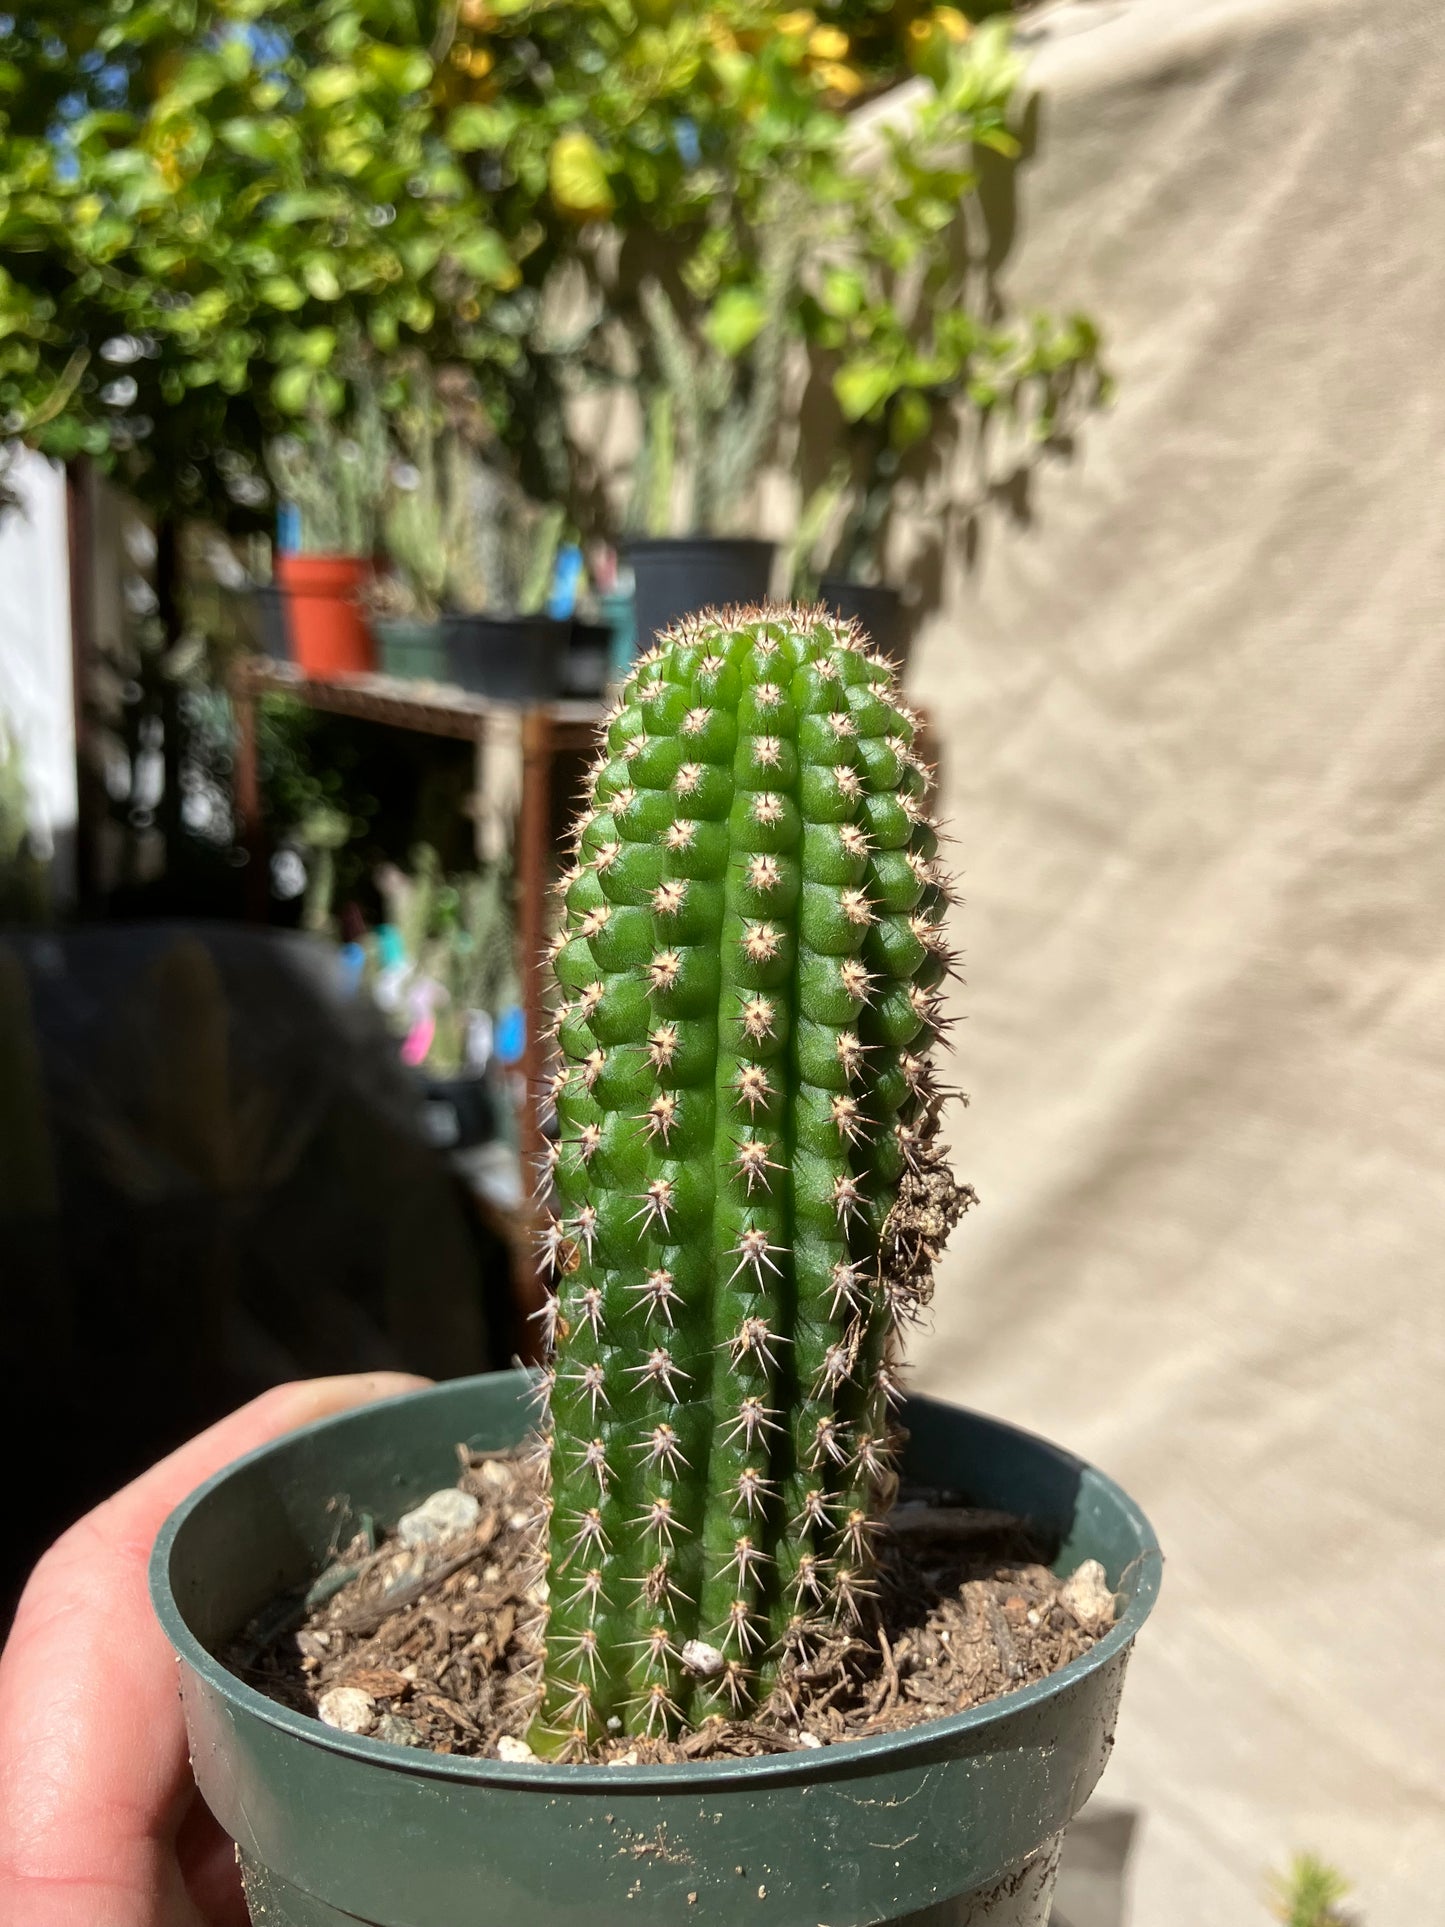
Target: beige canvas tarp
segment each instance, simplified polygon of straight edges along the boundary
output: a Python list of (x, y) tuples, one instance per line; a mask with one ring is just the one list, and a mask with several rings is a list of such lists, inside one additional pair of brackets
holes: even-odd
[(1099, 0), (1032, 18), (1043, 120), (1004, 280), (1019, 301), (1084, 306), (1105, 323), (1120, 390), (1113, 412), (1086, 425), (1074, 457), (1034, 476), (1026, 524), (997, 499), (946, 550), (942, 610), (924, 628), (911, 676), (941, 738), (943, 793), (964, 874), (961, 1079), (974, 1096), (955, 1141), (984, 1204), (956, 1233), (919, 1381), (1064, 1440), (1122, 1479), (1154, 1518), (1169, 1555), (1162, 1605), (1136, 1656), (1103, 1804), (1137, 1814), (1127, 1874), (1133, 1927), (1214, 1927), (1265, 1920), (1264, 1873), (1296, 1847), (1316, 1847), (1353, 1876), (1367, 1927), (1445, 1921), (1445, 1287), (1445, 15), (1427, 0), (1325, 0), (1290, 6)]

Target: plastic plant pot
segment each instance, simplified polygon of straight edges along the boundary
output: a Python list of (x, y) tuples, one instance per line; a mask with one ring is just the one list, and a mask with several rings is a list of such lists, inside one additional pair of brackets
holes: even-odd
[(459, 1151), (494, 1141), (498, 1135), (495, 1096), (485, 1074), (473, 1072), (445, 1078), (423, 1077), (423, 1119), (428, 1140), (442, 1150)]
[(600, 696), (606, 685), (613, 644), (613, 630), (611, 624), (586, 622), (574, 619), (571, 625), (569, 645), (564, 661), (564, 678), (567, 695), (584, 699)]
[(1158, 1591), (1161, 1559), (1150, 1525), (1115, 1484), (1063, 1451), (1007, 1425), (923, 1398), (908, 1402), (905, 1475), (1027, 1517), (1059, 1537), (1058, 1571), (1097, 1557), (1121, 1600), (1118, 1622), (1090, 1651), (1052, 1676), (973, 1710), (875, 1738), (763, 1758), (672, 1766), (592, 1767), (445, 1757), (344, 1734), (271, 1702), (211, 1657), (279, 1592), (310, 1579), (364, 1509), (386, 1522), (455, 1476), (457, 1441), (490, 1450), (516, 1442), (526, 1429), (525, 1372), (458, 1381), (317, 1423), (242, 1459), (199, 1488), (167, 1521), (152, 1553), (151, 1588), (158, 1616), (177, 1653), (193, 1769), (208, 1806), (238, 1845), (255, 1920), (277, 1927), (821, 1927), (1045, 1927), (1063, 1831), (1097, 1782), (1110, 1749), (1128, 1653)]
[(359, 593), (370, 573), (370, 563), (359, 557), (307, 554), (282, 554), (276, 561), (277, 580), (286, 594), (289, 628), (295, 660), (304, 674), (322, 680), (369, 672), (374, 666), (374, 652)]
[(381, 667), (384, 673), (401, 679), (443, 681), (448, 680), (449, 672), (443, 628), (441, 622), (391, 618), (373, 619), (372, 627), (379, 649)]
[(448, 680), (470, 692), (517, 704), (552, 701), (562, 690), (571, 623), (539, 615), (501, 616), (482, 614), (454, 614), (443, 617)]
[(633, 571), (637, 638), (640, 649), (650, 648), (652, 639), (684, 617), (704, 609), (757, 604), (768, 598), (775, 545), (763, 540), (698, 537), (638, 539), (625, 544), (625, 559)]
[(288, 622), (287, 597), (276, 584), (260, 584), (249, 593), (254, 614), (257, 639), (262, 652), (273, 660), (286, 661), (292, 656)]
[(819, 586), (819, 599), (827, 608), (843, 618), (856, 620), (874, 645), (901, 667), (906, 663), (911, 642), (911, 628), (899, 590), (886, 585), (858, 583), (850, 580), (824, 577)]

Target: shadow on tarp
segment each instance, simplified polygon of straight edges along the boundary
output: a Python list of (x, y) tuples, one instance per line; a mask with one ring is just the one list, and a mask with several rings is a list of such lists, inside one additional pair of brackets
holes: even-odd
[(146, 925), (0, 935), (0, 1361), (7, 1502), (0, 1547), (0, 1632), (32, 1559), (70, 1520), (179, 1442), (264, 1388), (293, 1377), (392, 1367), (449, 1377), (502, 1364), (513, 1342), (506, 1250), (482, 1227), (420, 1121), (419, 1094), (369, 1005), (341, 998), (330, 949), (304, 938), (226, 927)]
[(1066, 1836), (1049, 1927), (1123, 1927), (1127, 1917), (1129, 1861), (1138, 1825), (1138, 1815), (1132, 1809), (1091, 1801), (1072, 1823)]

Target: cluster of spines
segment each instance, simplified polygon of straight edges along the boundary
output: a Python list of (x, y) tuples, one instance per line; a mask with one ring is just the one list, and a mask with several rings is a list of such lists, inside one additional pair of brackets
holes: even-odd
[(551, 1463), (545, 1687), (533, 1744), (580, 1755), (609, 1723), (653, 1734), (712, 1712), (743, 1712), (818, 1632), (859, 1614), (868, 1592), (871, 1537), (890, 1482), (894, 1333), (913, 1297), (891, 1285), (879, 1249), (901, 1177), (929, 1146), (938, 1107), (927, 1055), (940, 1027), (935, 988), (948, 967), (935, 829), (923, 808), (928, 781), (889, 665), (852, 630), (814, 611), (699, 617), (639, 660), (608, 720), (563, 886), (566, 915), (554, 949), (561, 1062), (551, 1084), (558, 1124), (547, 1175), (559, 1202), (542, 1241), (557, 1287), (546, 1314), (554, 1357), (540, 1384)]

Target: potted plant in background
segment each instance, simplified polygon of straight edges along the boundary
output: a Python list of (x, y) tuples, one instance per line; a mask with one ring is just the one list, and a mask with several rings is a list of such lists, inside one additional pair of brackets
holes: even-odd
[(386, 419), (393, 446), (380, 518), (382, 547), (388, 567), (378, 573), (369, 586), (368, 601), (382, 669), (393, 676), (446, 681), (449, 675), (441, 613), (461, 532), (457, 524), (466, 507), (447, 488), (454, 475), (443, 445), (443, 424), (431, 369), (422, 359), (412, 358), (399, 370)]
[[(937, 1250), (972, 1195), (945, 1166), (931, 1048), (942, 1030), (948, 894), (909, 715), (885, 660), (817, 612), (777, 610), (690, 625), (637, 663), (603, 734), (577, 830), (553, 962), (559, 993), (552, 1215), (542, 1241), (558, 1282), (544, 1321), (556, 1346), (546, 1373), (458, 1382), (312, 1427), (225, 1470), (186, 1502), (161, 1533), (151, 1566), (157, 1608), (178, 1651), (194, 1768), (211, 1807), (238, 1843), (254, 1911), (279, 1927), (472, 1927), (479, 1917), (542, 1927), (573, 1911), (602, 1927), (682, 1921), (1044, 1927), (1063, 1832), (1106, 1761), (1127, 1654), (1157, 1591), (1159, 1554), (1147, 1523), (1107, 1479), (1042, 1441), (924, 1398), (896, 1406), (902, 1334), (926, 1311)], [(1002, 1663), (1000, 1697), (960, 1712), (951, 1646), (926, 1628), (946, 1604), (961, 1537), (999, 1530), (1001, 1512), (1043, 1537), (957, 1647)], [(1068, 1638), (1032, 1670), (1019, 1655), (1040, 1624)], [(236, 1675), (214, 1657), (248, 1625)], [(376, 1547), (373, 1522), (400, 1516), (397, 1540)], [(901, 1477), (923, 1491), (891, 1517)], [(458, 1634), (432, 1653), (438, 1611)], [(524, 1396), (541, 1409), (529, 1456)], [(364, 1643), (387, 1624), (401, 1646)]]
[(546, 607), (566, 521), (563, 507), (532, 502), (516, 479), (492, 431), (473, 377), (462, 368), (445, 368), (435, 377), (441, 427), (436, 459), (446, 545), (446, 606), (442, 621), (448, 680), (475, 693), (513, 701), (544, 701), (560, 693), (570, 624), (547, 614)]
[[(512, 924), (498, 867), (458, 877), (445, 877), (436, 850), (423, 844), (413, 852), (409, 872), (389, 865), (376, 875), (388, 921), (369, 943), (365, 973), (374, 997), (400, 1036), (401, 1057), (424, 1078), (429, 1135), (461, 1163), (472, 1186), (512, 1210), (521, 1202), (515, 1170), (515, 1136), (488, 1072), (495, 1058), (511, 1059), (507, 1030), (517, 1003)], [(478, 1173), (474, 1153), (500, 1141), (506, 1156), (500, 1200), (495, 1163)]]
[(775, 206), (759, 239), (756, 279), (730, 282), (705, 306), (654, 274), (643, 278), (636, 298), (646, 341), (640, 352), (643, 432), (632, 480), (631, 526), (623, 551), (633, 574), (636, 634), (643, 647), (678, 620), (704, 607), (755, 604), (768, 596), (775, 544), (732, 532), (776, 436), (802, 219), (800, 201)]
[(369, 671), (375, 664), (362, 593), (372, 573), (377, 519), (389, 455), (385, 425), (374, 385), (360, 378), (354, 384), (355, 404), (346, 418), (332, 416), (320, 405), (313, 407), (302, 433), (277, 437), (268, 445), (268, 464), (281, 507), (276, 579), (285, 597), (289, 633), (298, 666), (307, 674), (322, 678)]

